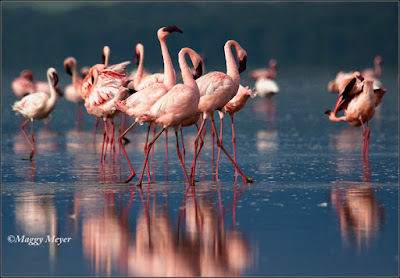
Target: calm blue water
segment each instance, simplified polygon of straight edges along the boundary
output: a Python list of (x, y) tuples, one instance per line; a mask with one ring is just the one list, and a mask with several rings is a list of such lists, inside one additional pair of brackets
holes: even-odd
[[(170, 129), (168, 141), (169, 158), (167, 163), (164, 134), (157, 141), (153, 157), (150, 161), (153, 183), (148, 184), (146, 177), (142, 188), (136, 187), (137, 176), (128, 185), (117, 183), (129, 176), (129, 167), (117, 147), (118, 163), (101, 166), (99, 160), (103, 127), (98, 128), (95, 145), (93, 141), (94, 119), (85, 112), (83, 125), (79, 128), (75, 121), (75, 106), (64, 99), (60, 99), (48, 125), (36, 121), (34, 128), (38, 159), (33, 163), (22, 159), (28, 157), (30, 150), (19, 129), (23, 118), (14, 115), (10, 107), (15, 100), (10, 88), (11, 81), (19, 72), (6, 72), (2, 80), (2, 253), (3, 275), (72, 276), (114, 275), (119, 276), (202, 276), (206, 275), (245, 276), (397, 276), (398, 269), (398, 86), (396, 73), (386, 72), (381, 80), (387, 89), (381, 108), (372, 120), (369, 155), (370, 182), (365, 182), (361, 156), (362, 128), (350, 128), (347, 123), (332, 123), (323, 112), (334, 107), (336, 96), (326, 91), (326, 84), (336, 73), (336, 68), (317, 71), (305, 69), (300, 75), (293, 72), (280, 72), (278, 80), (282, 92), (270, 100), (257, 98), (249, 99), (247, 106), (235, 116), (235, 125), (238, 163), (243, 172), (254, 179), (254, 184), (243, 184), (239, 175), (236, 183), (232, 164), (222, 155), (218, 182), (213, 172), (213, 162), (210, 128), (207, 124), (206, 143), (198, 163), (196, 177), (199, 181), (195, 187), (187, 187), (176, 155), (174, 134)], [(144, 157), (143, 148), (146, 126), (137, 126), (127, 136), (131, 141), (126, 148), (135, 171), (140, 173)], [(25, 243), (9, 243), (9, 236), (21, 236), (47, 239), (47, 235), (71, 239), (59, 245), (45, 241), (36, 247)], [(191, 165), (195, 127), (185, 130), (187, 170)], [(224, 146), (232, 154), (229, 117), (225, 117)], [(59, 65), (61, 86), (65, 86), (70, 80)], [(44, 79), (45, 73), (34, 72), (37, 79)]]

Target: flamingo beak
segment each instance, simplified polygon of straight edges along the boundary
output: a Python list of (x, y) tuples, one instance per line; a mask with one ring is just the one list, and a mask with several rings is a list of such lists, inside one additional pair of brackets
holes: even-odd
[(243, 56), (245, 57), (239, 62), (239, 73), (243, 72), (246, 68), (247, 64), (247, 56)]
[(177, 27), (178, 26), (172, 25), (170, 26), (168, 26), (164, 28), (164, 31), (167, 32), (171, 33), (173, 32), (177, 32), (182, 33), (184, 32)]
[(65, 67), (66, 73), (71, 76), (72, 76), (72, 73), (70, 64), (66, 64)]
[(203, 72), (202, 71), (202, 62), (200, 62), (198, 66), (196, 68), (196, 74), (193, 76), (195, 80), (199, 78), (201, 75), (202, 77)]
[(59, 79), (58, 80), (58, 75), (57, 74), (53, 74), (53, 80), (54, 78), (53, 85), (55, 87), (56, 87), (58, 83)]

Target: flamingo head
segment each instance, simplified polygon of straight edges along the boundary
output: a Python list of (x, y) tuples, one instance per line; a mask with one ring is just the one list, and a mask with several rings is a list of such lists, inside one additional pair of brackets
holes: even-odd
[(53, 79), (53, 87), (56, 87), (58, 83), (59, 79), (58, 78), (58, 74), (55, 68), (51, 67), (47, 70), (47, 76)]
[(173, 32), (183, 33), (183, 31), (178, 28), (178, 27), (174, 25), (170, 25), (170, 26), (160, 28), (157, 33), (158, 38), (160, 39), (164, 39), (170, 34)]
[(83, 67), (82, 69), (81, 67), (80, 73), (82, 78), (85, 78), (89, 73), (90, 68), (88, 67)]
[(138, 65), (141, 57), (142, 54), (143, 56), (144, 50), (144, 46), (140, 43), (138, 43), (135, 48), (135, 52), (134, 59), (136, 65)]
[(76, 62), (77, 63), (75, 58), (73, 57), (68, 57), (64, 60), (63, 64), (67, 74), (72, 76), (72, 66), (76, 66)]
[(381, 64), (383, 63), (383, 60), (381, 56), (377, 55), (374, 59), (374, 61), (375, 63), (380, 65)]
[(278, 65), (277, 61), (274, 59), (270, 59), (269, 63), (269, 67), (271, 68), (275, 68), (276, 69)]
[(33, 72), (30, 70), (24, 70), (20, 73), (20, 77), (22, 78), (29, 79), (27, 80), (33, 81)]
[(239, 52), (239, 73), (243, 72), (246, 68), (247, 64), (247, 55), (245, 51), (243, 50), (245, 54), (241, 59), (240, 54)]

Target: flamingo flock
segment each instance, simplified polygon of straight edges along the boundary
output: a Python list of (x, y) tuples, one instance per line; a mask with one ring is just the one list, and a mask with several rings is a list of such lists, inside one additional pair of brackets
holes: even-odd
[[(28, 70), (22, 71), (19, 77), (13, 80), (11, 87), (16, 96), (20, 98), (11, 108), (26, 119), (19, 128), (32, 149), (28, 160), (36, 158), (33, 126), (34, 120), (48, 119), (60, 96), (64, 95), (67, 101), (75, 103), (77, 107), (83, 103), (87, 113), (103, 120), (104, 127), (100, 163), (104, 166), (109, 150), (109, 162), (113, 158), (117, 162), (114, 119), (120, 114), (133, 119), (133, 123), (127, 128), (122, 125), (123, 121), (118, 122), (121, 126), (117, 144), (123, 152), (130, 170), (128, 178), (122, 182), (129, 182), (137, 175), (125, 149), (123, 140), (136, 124), (148, 123), (144, 151), (145, 157), (137, 185), (141, 186), (146, 169), (150, 183), (149, 155), (156, 141), (165, 130), (166, 136), (169, 128), (174, 129), (177, 153), (183, 172), (184, 180), (190, 185), (195, 185), (196, 163), (204, 144), (205, 124), (208, 118), (211, 122), (211, 134), (216, 137), (218, 152), (216, 175), (218, 177), (221, 150), (231, 162), (235, 170), (236, 179), (239, 175), (245, 183), (252, 183), (252, 178), (245, 175), (241, 169), (237, 160), (234, 121), (234, 114), (244, 108), (248, 99), (256, 96), (269, 97), (279, 92), (279, 87), (274, 80), (277, 74), (277, 61), (271, 58), (268, 68), (252, 70), (247, 77), (255, 80), (255, 89), (241, 84), (240, 75), (247, 68), (247, 52), (236, 40), (228, 40), (224, 46), (226, 72), (214, 71), (204, 74), (204, 55), (200, 56), (196, 51), (188, 47), (182, 47), (177, 56), (180, 73), (177, 75), (167, 45), (167, 38), (173, 33), (183, 33), (182, 29), (172, 25), (160, 28), (157, 32), (164, 66), (164, 72), (151, 74), (144, 70), (144, 45), (138, 42), (135, 47), (135, 62), (138, 68), (128, 74), (127, 67), (132, 62), (128, 61), (109, 66), (110, 49), (107, 45), (103, 49), (103, 62), (89, 68), (84, 66), (78, 74), (77, 61), (74, 57), (67, 57), (63, 63), (65, 70), (72, 78), (72, 83), (66, 87), (63, 94), (58, 84), (58, 73), (53, 67), (47, 70), (47, 83), (34, 81), (32, 72)], [(369, 122), (372, 118), (386, 91), (380, 82), (382, 57), (377, 56), (374, 61), (375, 68), (351, 72), (339, 72), (334, 80), (328, 83), (328, 91), (339, 93), (333, 113), (330, 109), (325, 112), (333, 122), (347, 121), (351, 126), (362, 126), (364, 138), (362, 152), (363, 160), (367, 159), (370, 133)], [(198, 131), (194, 142), (193, 161), (190, 168), (190, 172), (186, 170), (186, 165), (183, 128), (196, 125)], [(223, 120), (227, 112), (231, 119), (233, 159), (223, 145)], [(220, 116), (220, 130), (218, 134), (214, 118), (215, 110)], [(31, 120), (31, 140), (27, 137), (24, 128)], [(154, 129), (153, 138), (149, 143), (149, 134), (152, 124)], [(340, 110), (344, 110), (344, 116), (338, 117)], [(161, 130), (156, 134), (156, 126), (160, 126)], [(182, 79), (182, 83), (177, 83), (177, 76)], [(166, 152), (168, 161), (168, 142)], [(180, 140), (183, 152), (180, 152)]]

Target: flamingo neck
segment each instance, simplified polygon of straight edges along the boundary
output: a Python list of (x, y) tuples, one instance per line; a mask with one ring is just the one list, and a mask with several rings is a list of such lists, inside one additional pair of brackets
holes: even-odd
[(375, 62), (374, 65), (374, 73), (375, 77), (380, 77), (381, 75), (381, 66), (379, 62)]
[(49, 74), (47, 76), (49, 88), (50, 88), (50, 94), (49, 103), (48, 101), (47, 105), (49, 109), (53, 109), (55, 106), (57, 99), (57, 93), (52, 82), (52, 80)]
[(240, 79), (238, 68), (231, 49), (231, 45), (235, 45), (236, 48), (234, 41), (229, 41), (225, 44), (224, 49), (224, 50), (226, 62), (227, 75), (228, 75), (231, 77), (233, 81), (239, 85)]
[(197, 87), (197, 84), (193, 77), (192, 73), (189, 67), (185, 58), (185, 55), (189, 53), (188, 49), (185, 49), (179, 53), (179, 57), (178, 60), (181, 71), (183, 82), (185, 85), (193, 87)]
[(77, 90), (79, 87), (78, 81), (77, 64), (76, 62), (73, 62), (72, 80), (72, 84), (73, 84), (75, 90)]
[(160, 40), (161, 50), (163, 58), (164, 68), (164, 84), (167, 88), (169, 91), (176, 83), (176, 76), (172, 61), (169, 54), (168, 49), (166, 42), (166, 37), (161, 39)]
[(135, 76), (134, 83), (134, 87), (137, 87), (140, 83), (142, 79), (143, 73), (144, 54), (144, 50), (143, 48), (139, 48), (139, 63)]

